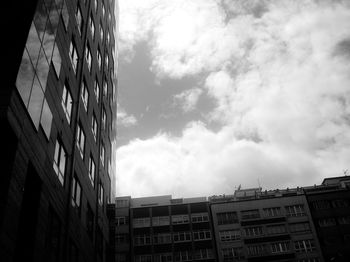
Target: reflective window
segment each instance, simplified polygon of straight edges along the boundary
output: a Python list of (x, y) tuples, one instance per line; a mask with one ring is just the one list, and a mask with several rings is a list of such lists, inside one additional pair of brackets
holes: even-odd
[(62, 14), (62, 18), (65, 26), (66, 31), (68, 29), (69, 19), (69, 15), (66, 3), (66, 1), (63, 1), (63, 6), (61, 16)]
[(106, 112), (103, 106), (102, 109), (102, 126), (105, 131), (106, 129)]
[(28, 108), (27, 108), (33, 122), (36, 128), (38, 128), (40, 120), (42, 105), (43, 107), (44, 98), (44, 94), (38, 79), (35, 75), (32, 89), (31, 94), (29, 101)]
[(222, 254), (224, 262), (229, 261), (244, 260), (244, 255), (243, 248), (239, 247), (234, 247), (236, 248), (226, 248), (222, 249)]
[(62, 64), (61, 56), (57, 45), (56, 43), (53, 50), (52, 61), (57, 77), (59, 77), (61, 66), (61, 62)]
[(287, 206), (285, 207), (287, 214), (287, 216), (302, 216), (306, 215), (305, 213), (304, 206), (302, 205), (295, 205), (291, 206)]
[(88, 105), (89, 95), (85, 80), (83, 80), (81, 86), (81, 96), (85, 110), (87, 111)]
[(193, 234), (193, 240), (195, 241), (202, 240), (206, 240), (211, 239), (211, 234), (210, 230), (202, 230), (198, 231), (194, 231)]
[(94, 4), (95, 12), (97, 12), (98, 4), (97, 0), (94, 0)]
[(240, 229), (231, 229), (233, 230), (229, 230), (221, 231), (219, 232), (220, 240), (224, 242), (227, 242), (237, 240), (241, 238), (241, 233)]
[(45, 134), (48, 139), (49, 139), (51, 130), (52, 120), (53, 117), (51, 111), (47, 102), (45, 98), (44, 101), (41, 117), (40, 123), (43, 128)]
[(81, 12), (79, 5), (77, 5), (77, 7), (75, 15), (77, 26), (80, 36), (82, 34), (83, 24), (83, 22)]
[(76, 73), (77, 66), (78, 60), (78, 55), (76, 47), (74, 41), (72, 40), (70, 44), (69, 53), (70, 60), (74, 71)]
[(105, 148), (103, 142), (101, 143), (100, 154), (100, 159), (103, 166), (105, 162)]
[(105, 14), (105, 6), (103, 2), (102, 4), (102, 15), (104, 18)]
[(271, 246), (271, 252), (274, 253), (281, 253), (286, 252), (290, 250), (290, 245), (289, 245), (290, 243), (286, 241), (284, 242), (280, 242), (272, 243)]
[(99, 187), (99, 203), (102, 207), (104, 204), (104, 189), (102, 184), (100, 182)]
[(89, 163), (89, 177), (92, 185), (94, 188), (95, 178), (95, 163), (92, 156), (90, 154)]
[(97, 141), (97, 121), (94, 113), (93, 112), (92, 119), (92, 123), (91, 127), (93, 136), (95, 141)]
[(81, 125), (79, 124), (78, 123), (77, 132), (77, 146), (80, 152), (81, 158), (84, 159), (85, 142), (85, 134), (83, 130)]
[(107, 45), (109, 45), (110, 39), (110, 34), (108, 30), (107, 35)]
[(103, 92), (103, 96), (106, 97), (107, 97), (108, 89), (108, 85), (106, 76), (104, 77)]
[(64, 184), (65, 173), (66, 163), (66, 159), (67, 157), (66, 152), (61, 143), (57, 140), (56, 141), (54, 157), (53, 167), (62, 185)]
[(100, 32), (101, 42), (103, 42), (104, 33), (103, 28), (101, 23), (100, 21), (99, 30)]
[(100, 89), (97, 78), (95, 78), (94, 89), (95, 96), (97, 101), (97, 103), (99, 103), (99, 99)]
[(85, 57), (87, 64), (89, 72), (91, 72), (92, 57), (91, 52), (89, 45), (86, 45), (85, 56)]
[(76, 176), (73, 177), (72, 192), (72, 206), (78, 208), (80, 208), (81, 204), (81, 187), (79, 182)]
[(67, 83), (65, 83), (63, 87), (62, 100), (62, 106), (68, 122), (70, 124), (71, 119), (72, 105), (72, 97), (70, 92), (68, 88), (67, 87)]
[(306, 253), (315, 251), (315, 245), (313, 240), (302, 240), (300, 241), (295, 241), (294, 244), (295, 251), (298, 253)]
[(93, 18), (93, 17), (90, 13), (90, 24), (89, 22), (90, 26), (90, 30), (92, 39), (96, 38), (95, 37), (95, 26)]
[(102, 62), (101, 53), (99, 47), (97, 51), (97, 56), (98, 66), (101, 71)]
[(108, 70), (109, 64), (109, 57), (107, 52), (105, 55), (105, 60), (106, 70)]

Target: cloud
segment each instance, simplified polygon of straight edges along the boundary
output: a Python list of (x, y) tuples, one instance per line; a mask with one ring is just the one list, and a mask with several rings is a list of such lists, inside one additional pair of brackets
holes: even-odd
[(134, 115), (131, 115), (126, 112), (124, 108), (122, 108), (118, 103), (117, 112), (117, 126), (120, 127), (125, 127), (125, 128), (137, 125), (137, 120)]
[(185, 112), (189, 112), (194, 110), (200, 96), (203, 92), (203, 90), (199, 88), (192, 88), (194, 89), (190, 89), (186, 90), (181, 93), (174, 96), (174, 104), (176, 105), (180, 105), (183, 111)]
[[(140, 9), (149, 11), (148, 17), (143, 17), (145, 26), (140, 35), (148, 39), (152, 63), (152, 71), (160, 78), (181, 78), (189, 75), (198, 77), (198, 84), (195, 89), (187, 90), (175, 97), (175, 101), (182, 105), (184, 111), (193, 109), (200, 95), (206, 95), (215, 101), (215, 106), (208, 116), (209, 123), (192, 122), (187, 125), (180, 136), (160, 133), (147, 140), (134, 140), (117, 150), (118, 180), (119, 194), (130, 194), (134, 196), (172, 193), (178, 196), (208, 195), (233, 192), (235, 184), (245, 187), (257, 187), (257, 178), (267, 188), (298, 186), (320, 183), (324, 177), (342, 175), (342, 170), (349, 168), (350, 158), (350, 65), (349, 56), (350, 22), (350, 5), (344, 1), (187, 1), (163, 2), (152, 1), (151, 5)], [(221, 128), (217, 131), (210, 130), (210, 123), (220, 123)], [(130, 41), (128, 50), (132, 50), (134, 42)]]

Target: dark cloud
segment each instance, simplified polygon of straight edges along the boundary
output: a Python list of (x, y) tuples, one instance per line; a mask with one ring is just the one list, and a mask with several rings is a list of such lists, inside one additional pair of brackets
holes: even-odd
[(350, 38), (347, 38), (337, 43), (334, 50), (333, 55), (336, 56), (344, 56), (349, 59), (350, 59)]

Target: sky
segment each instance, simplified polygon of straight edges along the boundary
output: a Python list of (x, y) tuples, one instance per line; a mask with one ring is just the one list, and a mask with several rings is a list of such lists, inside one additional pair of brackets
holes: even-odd
[(119, 0), (119, 29), (118, 50), (119, 54), (116, 171), (116, 196), (130, 195), (136, 197), (159, 195), (171, 195), (175, 197), (191, 197), (230, 194), (240, 185), (244, 188), (261, 187), (265, 189), (272, 189), (320, 184), (324, 178), (344, 175), (350, 167), (350, 1), (312, 0), (298, 1), (228, 0)]

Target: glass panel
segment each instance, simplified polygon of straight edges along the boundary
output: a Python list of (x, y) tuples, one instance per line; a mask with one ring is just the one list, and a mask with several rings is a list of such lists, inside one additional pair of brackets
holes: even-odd
[(63, 185), (64, 181), (65, 167), (66, 159), (66, 155), (64, 150), (62, 146), (61, 151), (59, 167), (59, 179), (62, 185)]
[(80, 206), (81, 192), (81, 188), (79, 182), (77, 182), (76, 197), (76, 203), (79, 208)]
[(59, 77), (61, 66), (61, 58), (59, 50), (57, 44), (55, 44), (53, 52), (52, 61), (54, 68), (56, 72), (57, 77)]
[(29, 101), (28, 110), (28, 111), (36, 128), (38, 128), (41, 112), (42, 107), (44, 98), (44, 94), (42, 90), (39, 82), (37, 77), (35, 75), (31, 96)]
[(44, 34), (44, 32), (46, 24), (48, 17), (47, 11), (44, 2), (44, 0), (39, 0), (37, 6), (36, 12), (34, 18), (34, 23), (38, 33), (40, 40), (41, 40)]
[(25, 48), (23, 55), (22, 60), (19, 71), (17, 76), (16, 83), (17, 88), (21, 96), (23, 101), (27, 108), (28, 103), (34, 76), (34, 70), (32, 65), (29, 59), (29, 56), (26, 49)]
[(44, 102), (41, 119), (41, 124), (45, 133), (47, 138), (49, 139), (51, 130), (52, 118), (52, 114), (48, 104), (45, 98)]
[(51, 59), (54, 45), (55, 37), (55, 32), (53, 32), (53, 28), (49, 20), (47, 22), (47, 26), (45, 32), (45, 33), (42, 44), (45, 52), (46, 56), (48, 62), (51, 62)]
[(67, 30), (69, 22), (69, 15), (66, 3), (66, 1), (63, 2), (62, 12), (61, 14), (63, 19), (66, 30)]
[(46, 57), (44, 53), (44, 50), (41, 48), (39, 56), (38, 63), (36, 68), (36, 72), (40, 81), (42, 87), (44, 92), (45, 92), (46, 88), (46, 84), (48, 76), (49, 70), (49, 65), (46, 59)]
[(34, 66), (36, 66), (38, 58), (41, 45), (38, 35), (37, 31), (35, 28), (34, 24), (32, 23), (28, 37), (26, 45), (26, 47), (30, 56), (32, 62)]

